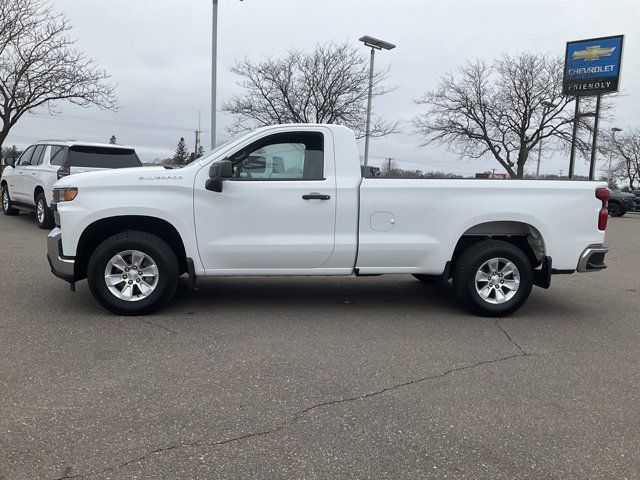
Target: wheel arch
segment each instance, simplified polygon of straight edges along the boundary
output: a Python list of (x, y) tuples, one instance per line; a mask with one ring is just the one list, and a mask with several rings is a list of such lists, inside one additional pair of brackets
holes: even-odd
[(35, 205), (37, 198), (40, 192), (41, 193), (45, 195), (45, 204), (46, 202), (46, 195), (44, 189), (44, 187), (40, 185), (37, 185), (34, 190), (33, 199)]
[(469, 228), (460, 235), (452, 254), (451, 258), (449, 271), (453, 271), (456, 261), (459, 257), (466, 249), (475, 244), (488, 239), (501, 240), (510, 243), (519, 248), (526, 254), (534, 268), (541, 265), (547, 253), (547, 248), (543, 236), (538, 228), (526, 222), (508, 220), (506, 221), (490, 221), (479, 223)]
[(94, 222), (85, 228), (79, 239), (75, 259), (75, 275), (78, 280), (86, 278), (87, 268), (91, 255), (99, 243), (116, 234), (128, 231), (138, 231), (153, 234), (165, 241), (175, 253), (179, 264), (179, 274), (187, 272), (187, 260), (184, 242), (180, 234), (174, 226), (166, 220), (157, 217), (126, 215), (124, 216), (116, 216), (103, 218)]

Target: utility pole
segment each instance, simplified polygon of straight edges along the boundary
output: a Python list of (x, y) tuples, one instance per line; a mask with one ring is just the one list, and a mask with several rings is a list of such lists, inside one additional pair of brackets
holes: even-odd
[(194, 152), (194, 156), (196, 159), (200, 148), (201, 138), (200, 139), (201, 133), (201, 119), (200, 110), (199, 112), (199, 116), (198, 127), (195, 131), (195, 143)]
[[(543, 116), (542, 123), (544, 123), (544, 120), (549, 110), (558, 106), (549, 101), (542, 101), (541, 103), (544, 109), (543, 112)], [(539, 141), (538, 155), (537, 162), (536, 174), (536, 178), (539, 178), (540, 171), (540, 167), (542, 148), (542, 142), (543, 144), (542, 137)], [(540, 132), (542, 135), (542, 127)]]
[(201, 133), (199, 129), (196, 129), (195, 132), (195, 139), (194, 156), (197, 158), (198, 153), (200, 144), (200, 133)]

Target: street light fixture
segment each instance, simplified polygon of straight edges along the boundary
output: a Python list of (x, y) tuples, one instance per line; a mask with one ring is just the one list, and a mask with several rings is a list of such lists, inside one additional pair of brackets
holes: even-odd
[(378, 50), (391, 50), (397, 47), (395, 45), (385, 41), (368, 36), (363, 36), (358, 40), (366, 44), (364, 45), (371, 48), (370, 67), (368, 99), (365, 141), (365, 147), (364, 166), (368, 165), (369, 147), (370, 138), (371, 116), (372, 106), (373, 86), (375, 51)]
[[(552, 102), (546, 100), (541, 102), (544, 108), (543, 113), (543, 122), (549, 110), (551, 110), (559, 105)], [(542, 139), (539, 140), (539, 145), (537, 163), (536, 174), (536, 178), (539, 178), (542, 147)]]

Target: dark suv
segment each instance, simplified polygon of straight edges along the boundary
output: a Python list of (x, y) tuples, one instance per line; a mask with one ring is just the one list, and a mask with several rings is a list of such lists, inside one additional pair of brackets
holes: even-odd
[(608, 203), (609, 214), (613, 217), (620, 217), (626, 214), (627, 212), (635, 210), (635, 194), (616, 191), (611, 191)]

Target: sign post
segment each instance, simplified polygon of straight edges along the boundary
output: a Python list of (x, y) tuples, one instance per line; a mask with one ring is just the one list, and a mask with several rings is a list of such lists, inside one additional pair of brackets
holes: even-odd
[(615, 36), (568, 42), (566, 48), (563, 82), (563, 94), (567, 96), (575, 96), (576, 102), (569, 172), (569, 178), (573, 178), (575, 159), (575, 153), (579, 120), (581, 116), (579, 108), (579, 97), (584, 96), (597, 96), (591, 156), (589, 180), (593, 180), (595, 173), (595, 166), (601, 95), (619, 91), (620, 73), (624, 35)]

